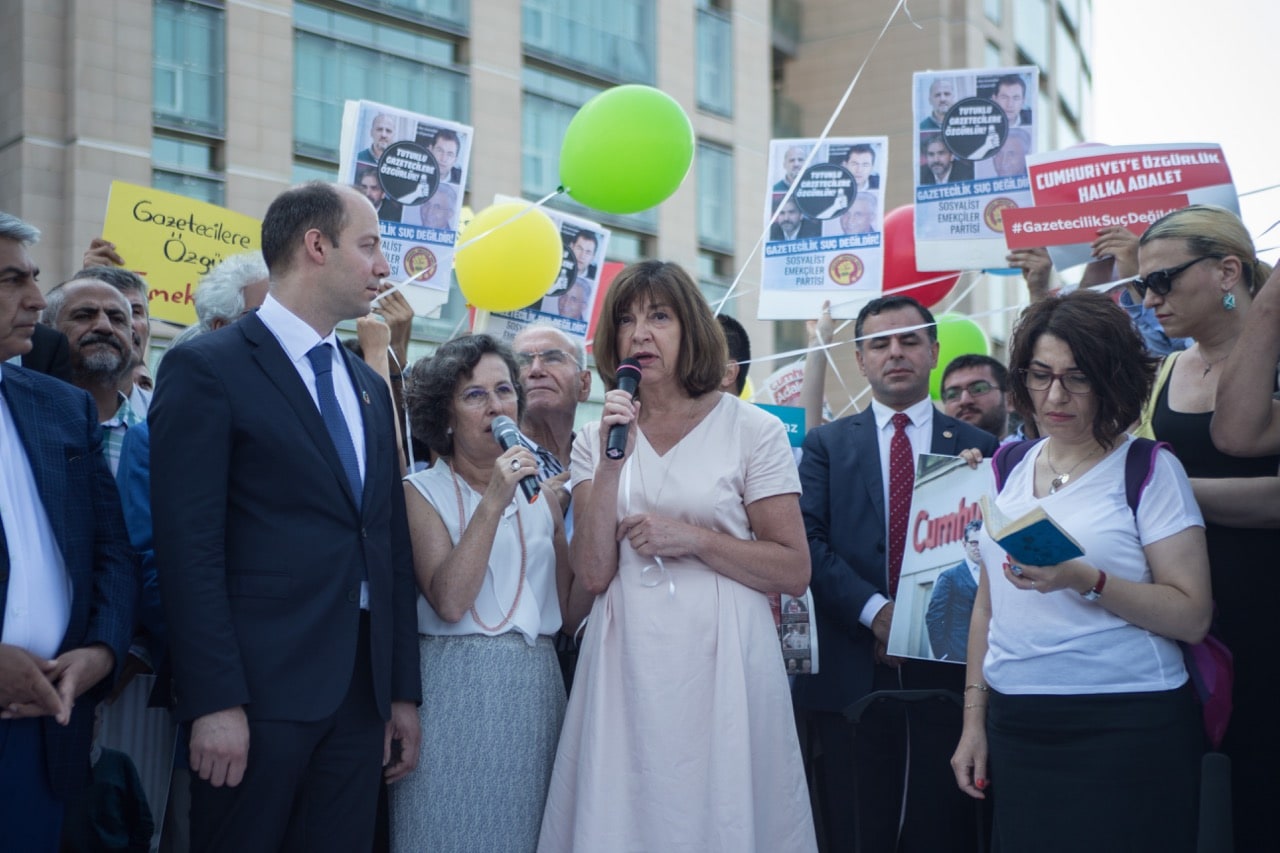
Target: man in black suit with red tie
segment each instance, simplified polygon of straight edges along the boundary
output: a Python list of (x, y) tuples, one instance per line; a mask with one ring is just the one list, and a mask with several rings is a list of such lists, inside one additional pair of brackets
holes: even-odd
[(904, 547), (916, 459), (920, 453), (951, 454), (977, 447), (988, 458), (998, 445), (993, 436), (935, 410), (929, 396), (929, 376), (938, 358), (937, 330), (932, 314), (911, 297), (893, 296), (872, 300), (860, 312), (855, 323), (858, 364), (873, 390), (872, 404), (862, 412), (811, 430), (805, 438), (800, 469), (802, 488), (801, 506), (811, 550), (813, 595), (821, 656), (820, 673), (797, 677), (793, 691), (799, 721), (809, 737), (809, 754), (822, 756), (813, 776), (824, 850), (832, 853), (857, 850), (920, 853), (974, 852), (973, 802), (958, 790), (948, 762), (960, 735), (961, 713), (954, 705), (926, 705), (906, 713), (894, 707), (875, 707), (862, 717), (854, 743), (853, 731), (840, 712), (872, 691), (945, 688), (962, 693), (964, 670), (960, 665), (888, 658), (887, 644)]
[(263, 220), (262, 252), (270, 272), (269, 294), (258, 312), (169, 352), (150, 409), (152, 489), (156, 560), (171, 645), (172, 697), (178, 719), (190, 723), (193, 851), (368, 851), (373, 835), (380, 771), (392, 782), (412, 770), (418, 756), (420, 684), (416, 626), (416, 594), (389, 388), (378, 376), (339, 345), (333, 330), (339, 321), (365, 315), (389, 267), (380, 249), (378, 218), (368, 200), (351, 188), (315, 182), (290, 189), (276, 198)]

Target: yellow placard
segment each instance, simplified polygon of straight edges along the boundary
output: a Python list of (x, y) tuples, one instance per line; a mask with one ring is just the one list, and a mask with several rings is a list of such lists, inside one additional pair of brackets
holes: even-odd
[(196, 323), (193, 296), (200, 278), (225, 258), (260, 249), (261, 221), (215, 205), (148, 187), (113, 180), (102, 235), (114, 244), (130, 269), (145, 278), (149, 287), (150, 317), (187, 325)]

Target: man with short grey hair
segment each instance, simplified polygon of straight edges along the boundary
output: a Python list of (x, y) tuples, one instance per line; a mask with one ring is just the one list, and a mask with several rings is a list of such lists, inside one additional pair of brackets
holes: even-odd
[[(71, 281), (87, 279), (109, 284), (121, 293), (129, 303), (132, 331), (132, 364), (146, 363), (150, 345), (149, 295), (147, 284), (141, 276), (123, 267), (101, 263), (93, 259), (92, 248), (85, 256), (91, 263), (71, 277)], [(131, 371), (127, 371), (121, 379), (120, 390), (128, 399), (138, 419), (145, 418), (150, 403), (151, 395), (133, 383)]]
[(216, 266), (201, 279), (194, 295), (195, 309), (198, 321), (174, 338), (170, 346), (177, 346), (204, 332), (216, 330), (234, 322), (248, 312), (259, 307), (267, 296), (269, 277), (267, 267), (260, 251), (254, 251), (231, 256)]
[(126, 429), (142, 420), (121, 388), (135, 363), (129, 303), (122, 293), (110, 284), (97, 279), (82, 278), (72, 280), (53, 289), (47, 297), (48, 305), (44, 313), (44, 322), (66, 336), (70, 346), (71, 383), (90, 393), (96, 403), (98, 419), (105, 431), (104, 448), (112, 474), (118, 469), (120, 449)]

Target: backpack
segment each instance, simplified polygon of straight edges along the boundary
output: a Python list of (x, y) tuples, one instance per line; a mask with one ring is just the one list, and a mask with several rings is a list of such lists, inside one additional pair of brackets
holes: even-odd
[[(1205, 732), (1214, 750), (1219, 748), (1228, 726), (1232, 710), (1232, 690), (1234, 679), (1233, 656), (1227, 646), (1211, 632), (1199, 644), (1180, 643), (1186, 668), (1202, 707)], [(1125, 482), (1126, 502), (1135, 518), (1142, 494), (1153, 476), (1157, 454), (1162, 448), (1172, 450), (1168, 443), (1145, 438), (1136, 438), (1129, 444), (1125, 465)], [(999, 447), (992, 459), (997, 493), (1002, 490), (1009, 473), (1041, 439), (1010, 442)]]

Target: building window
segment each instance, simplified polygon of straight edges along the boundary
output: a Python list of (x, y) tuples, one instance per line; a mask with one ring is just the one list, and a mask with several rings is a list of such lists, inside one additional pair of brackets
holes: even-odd
[(728, 255), (712, 251), (700, 250), (697, 257), (697, 277), (699, 288), (713, 309), (719, 308), (718, 312), (734, 316), (738, 315), (738, 297), (742, 295), (740, 290), (729, 299), (725, 299), (733, 280), (733, 259)]
[(984, 11), (988, 20), (996, 26), (1000, 26), (1003, 22), (1003, 0), (984, 0)]
[(410, 111), (465, 122), (469, 120), (469, 91), (467, 75), (455, 69), (458, 44), (448, 37), (433, 35), (420, 27), (386, 24), (305, 3), (295, 3), (294, 106), (294, 148), (296, 156), (337, 163), (344, 101), (349, 100), (371, 100)]
[(611, 81), (647, 83), (655, 83), (655, 3), (651, 0), (524, 0), (522, 7), (523, 43), (530, 53)]
[(1076, 116), (1080, 115), (1080, 93), (1084, 81), (1080, 55), (1068, 29), (1060, 24), (1057, 29), (1055, 41), (1055, 60), (1054, 75), (1059, 95), (1071, 114)]
[(731, 116), (733, 112), (733, 43), (731, 22), (728, 14), (716, 7), (712, 0), (699, 0), (696, 25), (697, 49), (697, 101), (700, 108), (725, 116)]
[(191, 131), (222, 135), (225, 123), (225, 12), (220, 8), (210, 5), (170, 0), (155, 0), (153, 11), (153, 119), (159, 125)]
[(986, 68), (997, 68), (1003, 65), (1002, 58), (1002, 52), (1000, 46), (988, 40), (984, 45), (984, 63)]
[(643, 235), (617, 230), (611, 230), (608, 243), (607, 260), (629, 264), (638, 262), (648, 259), (647, 240)]
[(349, 0), (352, 4), (383, 12), (395, 17), (413, 19), (428, 22), (436, 21), (454, 25), (459, 28), (466, 28), (469, 17), (469, 3), (465, 0)]
[(152, 138), (152, 187), (219, 205), (224, 204), (224, 183), (218, 161), (220, 147), (195, 137), (185, 138), (157, 132)]
[(699, 142), (697, 148), (697, 206), (699, 243), (732, 252), (734, 245), (734, 189), (733, 158), (731, 149), (705, 142)]
[[(522, 101), (522, 194), (529, 199), (539, 199), (559, 186), (560, 151), (567, 127), (583, 103), (604, 90), (604, 86), (591, 84), (526, 65), (522, 77), (524, 89)], [(625, 215), (605, 214), (578, 204), (567, 196), (559, 196), (551, 206), (604, 223), (650, 231), (656, 228), (656, 211), (651, 210)]]
[(219, 6), (202, 3), (155, 0), (153, 11), (153, 94), (152, 185), (157, 188), (217, 204), (223, 204), (224, 192), (221, 157), (225, 123), (225, 12)]
[(1016, 5), (1014, 20), (1014, 37), (1021, 50), (1030, 58), (1032, 64), (1038, 65), (1043, 70), (1048, 67), (1050, 22), (1046, 8), (1046, 0), (1024, 0)]

